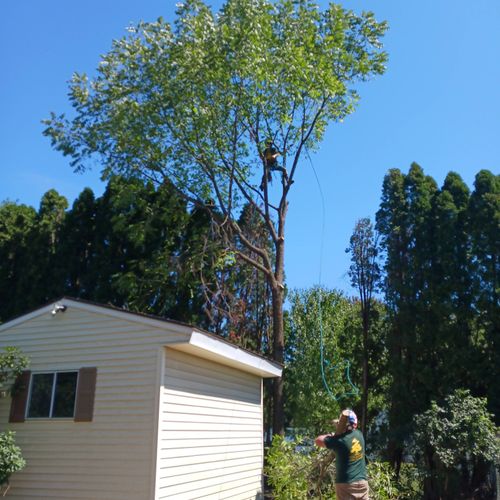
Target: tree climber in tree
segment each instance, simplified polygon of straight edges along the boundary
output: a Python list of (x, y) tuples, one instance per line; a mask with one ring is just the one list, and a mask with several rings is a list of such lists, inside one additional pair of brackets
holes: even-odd
[(264, 166), (264, 173), (260, 187), (261, 190), (263, 190), (267, 178), (268, 183), (272, 182), (272, 171), (280, 171), (282, 174), (282, 180), (284, 184), (288, 179), (288, 175), (286, 170), (283, 166), (278, 165), (277, 158), (281, 154), (275, 147), (272, 139), (266, 139), (266, 147), (263, 152), (262, 157), (263, 162)]

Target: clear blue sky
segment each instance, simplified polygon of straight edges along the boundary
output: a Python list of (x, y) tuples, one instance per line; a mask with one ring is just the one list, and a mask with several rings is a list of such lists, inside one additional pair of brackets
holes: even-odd
[[(406, 172), (412, 161), (417, 161), (440, 185), (448, 171), (455, 170), (471, 187), (475, 174), (482, 168), (499, 173), (500, 141), (500, 0), (425, 0), (413, 1), (391, 0), (347, 0), (343, 5), (356, 11), (373, 10), (379, 20), (386, 19), (391, 26), (384, 43), (390, 57), (387, 74), (359, 87), (361, 100), (357, 111), (342, 124), (331, 126), (320, 149), (313, 159), (326, 199), (323, 284), (351, 292), (346, 274), (350, 262), (344, 252), (356, 219), (367, 216), (373, 217), (378, 207), (383, 177), (389, 168), (398, 167)], [(74, 71), (92, 74), (101, 54), (108, 50), (112, 39), (124, 36), (126, 26), (140, 20), (152, 20), (160, 16), (172, 21), (175, 8), (174, 0), (87, 0), (83, 2), (25, 0), (2, 2), (0, 13), (4, 21), (0, 35), (2, 74), (0, 81), (0, 200), (10, 199), (38, 207), (41, 195), (54, 187), (72, 203), (84, 186), (91, 186), (98, 196), (103, 190), (98, 168), (82, 175), (73, 173), (66, 159), (51, 149), (48, 139), (42, 136), (41, 120), (51, 112), (68, 112), (67, 83)], [(292, 191), (287, 230), (286, 274), (291, 287), (308, 287), (318, 282), (322, 209), (317, 186), (309, 164), (305, 161)], [(214, 1), (212, 5), (217, 8), (222, 2)]]

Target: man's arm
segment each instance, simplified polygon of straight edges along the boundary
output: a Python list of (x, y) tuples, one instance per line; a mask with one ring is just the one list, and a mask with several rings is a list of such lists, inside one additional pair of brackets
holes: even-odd
[(326, 448), (325, 439), (328, 438), (333, 437), (333, 434), (325, 434), (317, 437), (316, 436), (315, 442), (316, 446)]

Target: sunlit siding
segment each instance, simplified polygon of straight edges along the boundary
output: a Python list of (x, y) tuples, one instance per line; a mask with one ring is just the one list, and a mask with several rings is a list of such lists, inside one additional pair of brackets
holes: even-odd
[(160, 403), (159, 443), (156, 499), (187, 500), (200, 498), (207, 499), (255, 499), (260, 494), (263, 462), (262, 431), (261, 378), (168, 348), (166, 352), (162, 392)]
[(65, 420), (28, 420), (24, 423), (8, 424), (10, 399), (0, 399), (0, 430), (8, 428), (17, 432), (16, 439), (27, 461), (27, 466), (23, 471), (12, 476), (9, 497), (26, 500), (43, 499), (92, 500), (149, 500), (153, 498), (156, 443), (157, 404), (160, 382), (159, 376), (163, 352), (162, 347), (166, 342), (185, 339), (182, 335), (153, 327), (68, 306), (66, 312), (53, 316), (48, 312), (0, 332), (0, 347), (17, 346), (30, 357), (32, 371), (78, 369), (82, 367), (97, 367), (97, 382), (93, 421), (81, 423)]

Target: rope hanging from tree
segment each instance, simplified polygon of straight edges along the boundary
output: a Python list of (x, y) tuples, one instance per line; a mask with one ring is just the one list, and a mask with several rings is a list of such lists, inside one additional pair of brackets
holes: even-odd
[[(322, 206), (322, 220), (320, 250), (319, 275), (319, 289), (318, 308), (320, 339), (320, 361), (321, 373), (323, 384), (327, 393), (334, 401), (338, 401), (343, 398), (350, 396), (358, 396), (359, 390), (353, 383), (350, 376), (350, 361), (347, 359), (342, 359), (337, 363), (333, 364), (325, 358), (325, 352), (324, 333), (322, 313), (322, 286), (321, 288), (322, 276), (323, 253), (325, 230), (325, 204), (324, 197), (320, 182), (313, 163), (307, 148), (306, 153), (312, 169), (319, 189)], [(350, 391), (345, 391), (341, 393), (335, 393), (332, 389), (328, 381), (328, 375), (333, 378), (334, 372), (344, 369), (346, 379), (350, 387)]]

